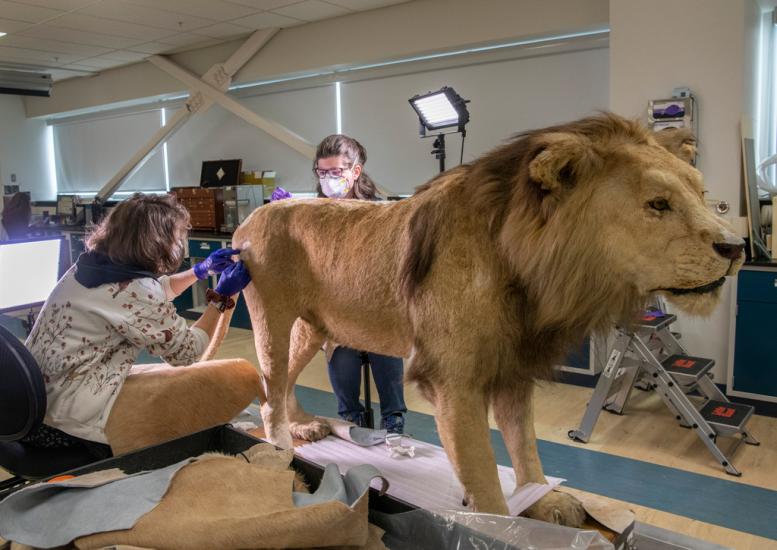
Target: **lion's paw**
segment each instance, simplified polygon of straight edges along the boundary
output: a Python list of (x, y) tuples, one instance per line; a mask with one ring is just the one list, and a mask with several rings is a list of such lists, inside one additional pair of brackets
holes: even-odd
[(530, 518), (571, 527), (580, 527), (586, 517), (586, 513), (580, 501), (571, 495), (557, 491), (552, 491), (526, 510), (523, 515)]
[(290, 422), (290, 430), (293, 437), (299, 439), (310, 441), (316, 441), (322, 439), (331, 433), (331, 427), (326, 421), (319, 419), (314, 419), (307, 422)]

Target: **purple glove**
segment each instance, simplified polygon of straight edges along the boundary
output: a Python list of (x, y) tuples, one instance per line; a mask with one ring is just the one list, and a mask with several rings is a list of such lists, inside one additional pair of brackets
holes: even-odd
[(221, 273), (228, 267), (234, 264), (231, 256), (239, 254), (240, 250), (228, 248), (223, 248), (212, 253), (203, 261), (198, 263), (193, 266), (194, 273), (197, 279), (204, 280), (210, 275)]
[(242, 290), (250, 283), (251, 279), (249, 272), (245, 265), (241, 260), (224, 269), (218, 281), (215, 291), (220, 294), (226, 296), (231, 296), (237, 294)]
[(270, 198), (270, 202), (285, 199), (292, 198), (292, 194), (281, 187), (276, 187), (272, 193)]

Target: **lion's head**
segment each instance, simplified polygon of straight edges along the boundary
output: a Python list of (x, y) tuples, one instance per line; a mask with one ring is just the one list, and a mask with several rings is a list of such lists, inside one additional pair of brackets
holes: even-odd
[(686, 312), (709, 315), (717, 303), (725, 276), (736, 274), (743, 261), (744, 241), (735, 235), (731, 227), (704, 205), (702, 174), (687, 162), (693, 155), (695, 142), (688, 133), (653, 134), (638, 124), (609, 113), (560, 126), (529, 132), (472, 164), (474, 179), (484, 183), (476, 200), (481, 206), (494, 205), (501, 196), (504, 206), (495, 211), (492, 222), (509, 264), (536, 299), (544, 325), (563, 325), (579, 315), (591, 313), (590, 329), (636, 313), (655, 292), (663, 295)]

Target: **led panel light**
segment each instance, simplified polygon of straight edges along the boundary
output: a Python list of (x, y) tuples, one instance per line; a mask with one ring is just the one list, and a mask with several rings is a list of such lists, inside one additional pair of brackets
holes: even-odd
[(8, 311), (41, 304), (46, 300), (60, 277), (60, 253), (63, 239), (59, 237), (54, 239), (37, 240), (22, 242), (11, 241), (0, 243), (0, 311)]
[(466, 101), (462, 98), (451, 88), (446, 86), (438, 91), (417, 95), (409, 99), (411, 105), (418, 115), (421, 122), (427, 130), (434, 130), (456, 126), (461, 131), (469, 120), (469, 114), (466, 105)]

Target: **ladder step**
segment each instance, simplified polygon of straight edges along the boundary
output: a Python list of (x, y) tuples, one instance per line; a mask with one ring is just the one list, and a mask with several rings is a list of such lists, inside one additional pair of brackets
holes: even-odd
[(640, 318), (636, 321), (635, 326), (644, 329), (655, 331), (662, 329), (674, 322), (677, 319), (675, 315), (666, 313), (659, 310), (646, 310)]
[(708, 372), (715, 365), (715, 361), (711, 359), (674, 354), (662, 361), (662, 365), (667, 372), (679, 383), (683, 385), (689, 385), (697, 381)]
[(723, 435), (730, 435), (743, 432), (745, 425), (754, 411), (754, 407), (749, 405), (722, 401), (708, 401), (699, 412), (715, 431)]

